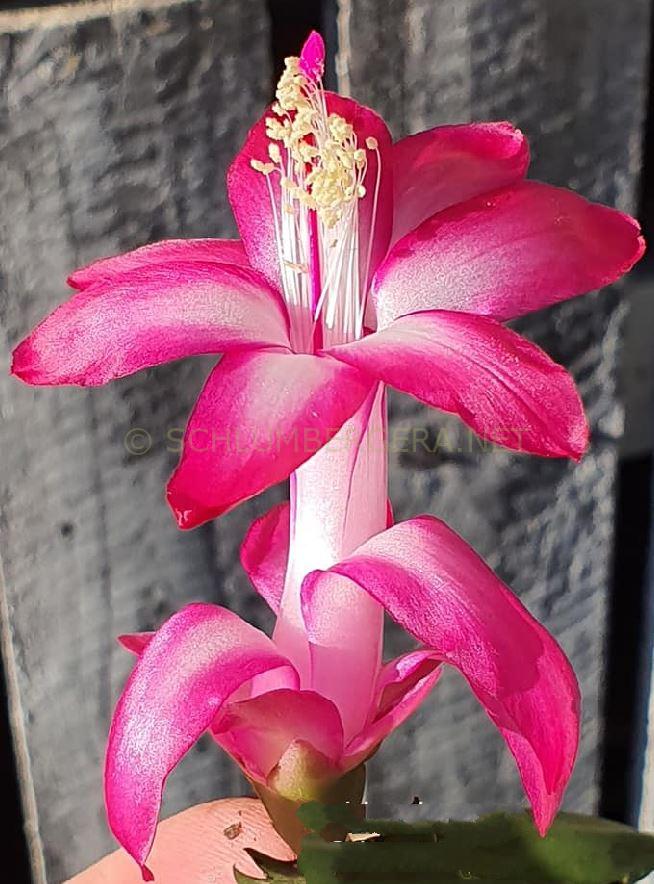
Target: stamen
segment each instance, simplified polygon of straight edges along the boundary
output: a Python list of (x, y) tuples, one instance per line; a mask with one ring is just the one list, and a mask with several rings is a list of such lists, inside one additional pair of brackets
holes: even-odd
[[(276, 243), (284, 293), (291, 315), (293, 345), (310, 351), (321, 338), (317, 324), (322, 322), (325, 342), (340, 343), (362, 335), (366, 290), (381, 177), (381, 163), (377, 140), (370, 135), (360, 147), (354, 127), (339, 114), (327, 112), (318, 47), (300, 59), (289, 57), (277, 88), (271, 115), (265, 120), (268, 159), (251, 159), (252, 169), (266, 176), (273, 212)], [(366, 250), (365, 273), (361, 277), (358, 202), (368, 194), (364, 181), (368, 168), (368, 154), (374, 152), (376, 161), (376, 178), (369, 235), (364, 246)], [(275, 171), (279, 174), (278, 185), (274, 190), (270, 178)]]
[(251, 159), (250, 163), (253, 169), (267, 176), (274, 171), (275, 167), (273, 163), (265, 163), (255, 159)]

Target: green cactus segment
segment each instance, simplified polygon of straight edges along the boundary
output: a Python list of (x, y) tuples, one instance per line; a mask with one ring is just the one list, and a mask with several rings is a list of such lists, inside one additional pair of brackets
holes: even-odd
[[(497, 813), (472, 822), (407, 823), (357, 820), (346, 807), (328, 806), (311, 803), (303, 806), (299, 812), (303, 825), (314, 832), (329, 830), (354, 837), (354, 841), (327, 842), (317, 834), (305, 836), (297, 866), (276, 864), (269, 868), (267, 859), (256, 858), (268, 874), (271, 884), (336, 884), (344, 882), (432, 884), (459, 884), (463, 881), (480, 881), (516, 884), (628, 884), (639, 881), (654, 869), (654, 836), (640, 833), (629, 827), (601, 819), (571, 814), (560, 814), (546, 838), (539, 838), (528, 814)], [(240, 876), (239, 883), (251, 880)]]

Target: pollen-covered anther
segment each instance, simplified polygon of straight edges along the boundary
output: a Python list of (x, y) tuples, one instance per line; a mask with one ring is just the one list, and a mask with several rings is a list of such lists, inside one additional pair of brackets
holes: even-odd
[(345, 142), (353, 137), (354, 133), (353, 127), (340, 116), (336, 114), (330, 114), (328, 118), (328, 125), (330, 133), (335, 140), (339, 142)]
[(302, 161), (307, 164), (311, 164), (314, 159), (319, 155), (318, 149), (313, 145), (303, 140), (298, 146), (298, 150)]
[(273, 141), (284, 141), (290, 133), (291, 125), (290, 120), (286, 119), (282, 121), (274, 117), (268, 117), (265, 119), (266, 133), (268, 138)]
[(270, 174), (275, 170), (275, 163), (266, 163), (256, 159), (251, 159), (250, 162), (251, 167), (256, 171), (268, 176)]
[[(327, 113), (324, 94), (320, 83), (307, 77), (303, 72), (298, 58), (290, 57), (285, 60), (285, 68), (278, 84), (273, 112), (276, 116), (267, 117), (265, 123), (267, 135), (271, 142), (268, 148), (269, 157), (281, 173), (281, 187), (287, 195), (282, 207), (288, 206), (289, 199), (308, 209), (316, 211), (323, 225), (328, 228), (336, 226), (348, 212), (355, 201), (364, 197), (367, 191), (363, 184), (367, 167), (367, 151), (357, 144), (356, 133), (351, 123), (337, 113)], [(365, 143), (368, 150), (377, 151), (377, 139), (368, 136)], [(252, 167), (267, 174), (272, 171), (266, 162)], [(279, 141), (286, 148), (287, 156), (285, 160), (280, 150)]]
[(281, 152), (279, 146), (275, 143), (271, 143), (268, 147), (268, 153), (270, 158), (272, 162), (276, 164), (280, 164), (282, 159), (281, 156)]
[(309, 103), (304, 93), (307, 84), (307, 80), (300, 70), (298, 57), (287, 57), (285, 61), (285, 69), (278, 83), (276, 94), (277, 102), (283, 111), (295, 111), (300, 107)]

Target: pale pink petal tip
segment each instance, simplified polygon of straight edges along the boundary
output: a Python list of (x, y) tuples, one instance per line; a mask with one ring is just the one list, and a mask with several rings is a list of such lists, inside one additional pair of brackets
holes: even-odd
[(305, 75), (312, 80), (318, 80), (322, 78), (324, 73), (325, 51), (325, 45), (322, 37), (317, 31), (312, 31), (302, 47), (300, 58), (300, 68)]

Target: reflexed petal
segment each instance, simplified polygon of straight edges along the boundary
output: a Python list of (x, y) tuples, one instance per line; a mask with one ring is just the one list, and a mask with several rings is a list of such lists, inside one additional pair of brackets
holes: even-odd
[(173, 268), (156, 265), (136, 269), (81, 291), (47, 317), (14, 351), (11, 371), (27, 383), (45, 385), (75, 384), (87, 386), (99, 385), (145, 368), (188, 356), (269, 345), (288, 346), (287, 315), (281, 300), (262, 278), (249, 268), (197, 262), (178, 262)]
[(156, 634), (138, 660), (115, 710), (107, 750), (105, 773), (105, 794), (109, 823), (116, 838), (143, 868), (153, 841), (164, 783), (171, 770), (212, 722), (223, 704), (243, 683), (260, 673), (289, 665), (266, 636), (225, 609), (205, 604), (193, 604), (174, 615)]
[[(230, 167), (227, 177), (228, 195), (250, 263), (278, 289), (282, 289), (278, 250), (275, 235), (275, 219), (270, 197), (269, 186), (278, 212), (280, 203), (279, 175), (273, 173), (267, 177), (250, 167), (250, 160), (267, 161), (269, 141), (266, 134), (265, 118), (272, 113), (268, 110), (249, 132), (244, 145)], [(348, 98), (327, 92), (327, 110), (342, 116), (355, 127), (360, 147), (365, 145), (366, 138), (372, 137), (377, 140), (381, 159), (380, 183), (374, 229), (372, 225), (375, 184), (378, 170), (375, 156), (369, 152), (369, 162), (365, 180), (367, 194), (359, 203), (360, 265), (365, 266), (369, 242), (371, 243), (370, 276), (386, 253), (390, 239), (392, 224), (392, 166), (390, 134), (383, 120), (371, 110)]]
[(399, 727), (418, 708), (434, 687), (441, 674), (441, 665), (437, 654), (432, 651), (418, 650), (403, 655), (385, 665), (378, 678), (374, 715), (360, 734), (349, 743), (345, 751), (347, 768), (354, 767), (363, 761), (386, 736)]
[(458, 415), (481, 436), (508, 448), (549, 456), (566, 456), (579, 459), (587, 447), (588, 431), (582, 405), (572, 379), (565, 369), (551, 360), (541, 349), (489, 317), (446, 311), (426, 311), (399, 318), (381, 331), (355, 342), (330, 349), (331, 355), (415, 397), (429, 405)]
[(289, 746), (297, 739), (309, 745), (336, 764), (340, 761), (343, 749), (343, 729), (338, 711), (333, 703), (313, 691), (276, 690), (245, 701), (229, 704), (213, 725), (212, 732), (218, 743), (237, 760), (248, 776), (263, 783)]
[(240, 553), (241, 563), (255, 588), (274, 612), (278, 613), (283, 592), (289, 551), (290, 517), (290, 503), (284, 502), (277, 505), (252, 523), (242, 543)]
[(194, 261), (204, 263), (234, 264), (242, 266), (248, 266), (247, 256), (240, 240), (220, 239), (172, 239), (146, 245), (127, 253), (97, 260), (74, 271), (68, 278), (68, 283), (72, 288), (81, 289), (113, 279), (131, 270), (152, 265), (173, 265), (178, 262), (189, 262)]
[(441, 126), (400, 139), (393, 146), (394, 176), (394, 214), (393, 243), (411, 231), (427, 218), (444, 209), (473, 197), (511, 184), (524, 177), (529, 161), (529, 150), (526, 137), (507, 122)]
[(645, 247), (636, 221), (625, 214), (588, 201), (568, 190), (529, 181), (483, 195), (435, 214), (394, 245), (373, 281), (373, 295), (380, 325), (385, 325), (397, 316), (422, 310), (445, 309), (488, 315), (504, 321), (612, 283), (628, 271), (642, 255)]
[(328, 357), (276, 352), (259, 351), (250, 353), (228, 354), (213, 371), (200, 395), (186, 430), (182, 458), (168, 485), (168, 500), (181, 528), (191, 528), (218, 516), (245, 500), (287, 477), (326, 443), (359, 407), (372, 387), (372, 382), (357, 371)]
[(361, 546), (354, 555), (325, 572), (312, 572), (303, 583), (304, 612), (309, 635), (321, 625), (314, 622), (315, 612), (324, 612), (327, 599), (346, 578), (381, 603), (393, 619), (446, 663), (454, 666), (461, 672), (503, 736), (515, 758), (541, 835), (551, 824), (572, 771), (579, 738), (579, 690), (572, 668), (557, 643), (467, 544), (438, 519), (425, 515), (394, 526)]

